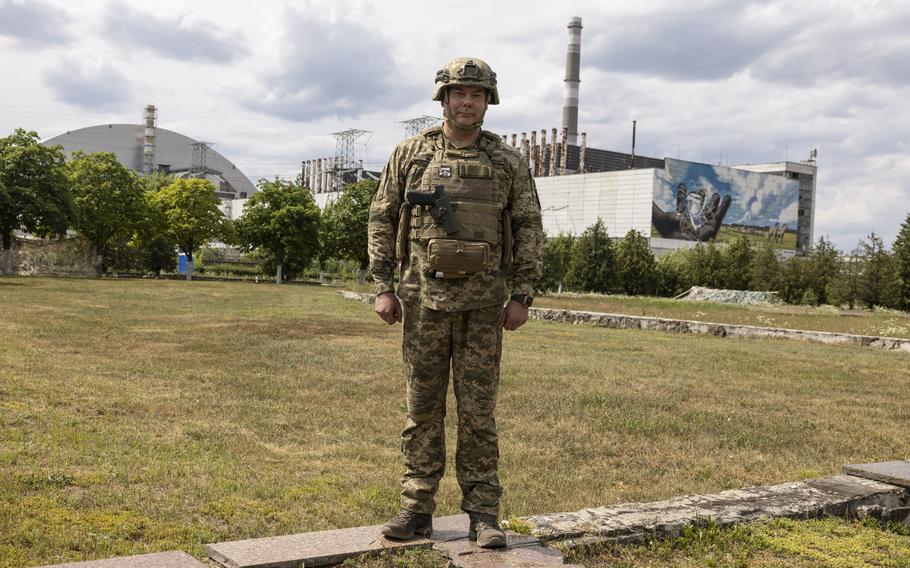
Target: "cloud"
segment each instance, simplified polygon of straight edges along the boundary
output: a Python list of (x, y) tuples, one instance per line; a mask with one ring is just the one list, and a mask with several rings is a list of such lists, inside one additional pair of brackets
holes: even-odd
[(906, 31), (910, 24), (910, 5), (896, 3), (887, 7), (883, 4), (863, 7), (844, 5), (833, 5), (816, 13), (803, 15), (801, 19), (805, 24), (778, 45), (769, 50), (756, 60), (753, 66), (753, 74), (760, 79), (803, 85), (823, 83), (828, 84), (845, 79), (885, 85), (907, 85), (910, 81), (910, 43)]
[[(242, 95), (242, 104), (252, 110), (290, 120), (303, 121), (329, 117), (357, 117), (376, 110), (392, 111), (410, 106), (428, 88), (423, 80), (423, 91), (419, 91), (412, 75), (405, 75), (393, 57), (394, 47), (374, 26), (352, 21), (327, 22), (312, 13), (286, 8), (282, 29), (275, 40), (278, 47), (271, 65), (256, 74), (253, 83)], [(418, 76), (430, 75), (433, 70)]]
[(149, 50), (165, 57), (178, 60), (228, 64), (244, 56), (249, 52), (239, 32), (222, 29), (211, 22), (189, 15), (167, 18), (160, 18), (147, 13), (137, 11), (122, 3), (115, 3), (110, 6), (104, 20), (104, 34), (119, 45), (133, 46)]
[(791, 33), (793, 25), (786, 17), (772, 18), (767, 8), (758, 8), (738, 2), (717, 2), (698, 6), (686, 5), (677, 9), (665, 8), (654, 12), (627, 17), (621, 24), (586, 22), (586, 27), (605, 31), (592, 33), (591, 39), (583, 39), (582, 65), (606, 71), (658, 76), (680, 80), (714, 80), (729, 77), (745, 69), (752, 62)]
[(59, 8), (40, 1), (22, 1), (0, 0), (0, 36), (5, 36), (13, 39), (24, 47), (40, 46), (48, 44), (57, 45), (67, 44), (72, 38), (66, 28), (70, 21), (67, 13)]
[(106, 109), (131, 99), (131, 93), (126, 77), (109, 62), (96, 59), (89, 56), (79, 56), (66, 55), (58, 58), (54, 64), (45, 70), (43, 78), (45, 83), (53, 92), (57, 99), (80, 107), (94, 109)]

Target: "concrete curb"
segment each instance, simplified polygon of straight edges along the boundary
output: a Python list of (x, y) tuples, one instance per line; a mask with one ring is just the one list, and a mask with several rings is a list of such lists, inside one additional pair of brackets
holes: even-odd
[[(721, 337), (769, 338), (794, 340), (833, 345), (849, 345), (899, 351), (910, 353), (910, 339), (848, 334), (840, 333), (720, 323), (596, 312), (546, 308), (530, 308), (529, 319), (572, 324), (586, 324), (615, 329), (636, 329), (660, 331), (684, 334), (699, 334)], [(373, 295), (349, 291), (338, 291), (343, 297), (369, 304), (373, 303)]]

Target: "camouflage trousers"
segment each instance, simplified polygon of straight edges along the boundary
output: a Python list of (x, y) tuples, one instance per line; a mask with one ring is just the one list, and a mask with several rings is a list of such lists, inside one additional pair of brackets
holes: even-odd
[(401, 436), (406, 472), (402, 482), (401, 507), (420, 513), (432, 513), (436, 507), (435, 494), (445, 469), (446, 454), (444, 422), (450, 367), (457, 405), (458, 423), (456, 457), (456, 478), (463, 495), (462, 510), (498, 515), (502, 489), (497, 472), (499, 453), (494, 413), (497, 395), (502, 344), (502, 331), (499, 325), (502, 306), (459, 312), (447, 312), (428, 309), (414, 303), (403, 303), (404, 327), (403, 352), (407, 383), (407, 424)]

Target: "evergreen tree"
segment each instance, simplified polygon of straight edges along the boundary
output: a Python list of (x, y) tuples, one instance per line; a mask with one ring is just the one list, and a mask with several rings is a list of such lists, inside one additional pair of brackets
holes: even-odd
[(723, 288), (738, 290), (748, 290), (750, 285), (751, 267), (754, 253), (751, 242), (745, 235), (740, 235), (723, 248), (722, 253), (724, 279), (722, 283)]
[(910, 311), (910, 213), (901, 226), (897, 237), (892, 248), (897, 271), (900, 281), (897, 293), (897, 304), (900, 309)]
[(782, 284), (782, 270), (780, 258), (772, 245), (766, 242), (756, 251), (752, 259), (750, 267), (750, 289), (758, 291), (780, 291)]
[(891, 254), (885, 249), (882, 239), (873, 232), (867, 239), (860, 242), (864, 257), (864, 265), (860, 285), (860, 299), (869, 309), (877, 306), (888, 307), (896, 307), (900, 284), (900, 280), (896, 264)]
[(595, 224), (585, 230), (575, 241), (566, 279), (569, 288), (578, 291), (605, 293), (615, 291), (615, 262), (613, 246), (602, 220), (598, 219)]
[(860, 300), (861, 290), (861, 281), (864, 262), (860, 248), (856, 248), (852, 252), (841, 259), (840, 265), (837, 273), (827, 287), (826, 292), (828, 303), (838, 306), (846, 305), (852, 310)]
[(654, 293), (657, 287), (657, 273), (656, 262), (646, 237), (632, 228), (619, 243), (616, 252), (616, 266), (619, 286), (623, 293), (630, 295), (649, 295)]
[(575, 237), (570, 234), (561, 233), (555, 237), (546, 238), (543, 244), (541, 253), (542, 263), (542, 274), (537, 283), (537, 288), (542, 291), (550, 291), (554, 290), (560, 293), (564, 286), (567, 274), (572, 257), (572, 253)]
[(688, 259), (686, 250), (676, 250), (663, 255), (657, 260), (656, 267), (658, 280), (656, 293), (661, 296), (668, 297), (674, 297), (679, 295), (689, 289), (692, 285), (688, 278)]
[(724, 281), (724, 262), (716, 245), (713, 241), (706, 244), (700, 243), (688, 251), (687, 258), (689, 262), (688, 265), (689, 279), (693, 286), (703, 286), (713, 288), (722, 288)]
[(840, 260), (838, 252), (832, 242), (821, 236), (817, 243), (808, 256), (807, 279), (807, 286), (812, 289), (814, 296), (819, 304), (829, 304), (827, 290), (839, 271)]
[(781, 275), (781, 298), (786, 302), (792, 304), (798, 304), (802, 302), (806, 291), (808, 287), (807, 271), (805, 265), (804, 259), (794, 256), (786, 260), (783, 264)]

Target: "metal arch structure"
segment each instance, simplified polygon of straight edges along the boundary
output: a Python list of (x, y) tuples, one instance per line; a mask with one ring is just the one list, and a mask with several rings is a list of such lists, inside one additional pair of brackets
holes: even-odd
[[(124, 166), (131, 170), (141, 173), (147, 166), (153, 171), (167, 171), (190, 170), (194, 166), (193, 153), (193, 145), (199, 141), (174, 131), (158, 127), (155, 128), (154, 151), (150, 165), (145, 153), (145, 132), (146, 124), (104, 124), (76, 129), (42, 141), (44, 145), (61, 145), (67, 157), (77, 150), (89, 153), (100, 151), (113, 152)], [(205, 167), (210, 170), (216, 170), (236, 191), (237, 195), (252, 195), (258, 191), (256, 187), (238, 167), (215, 149), (210, 146), (205, 150)]]

